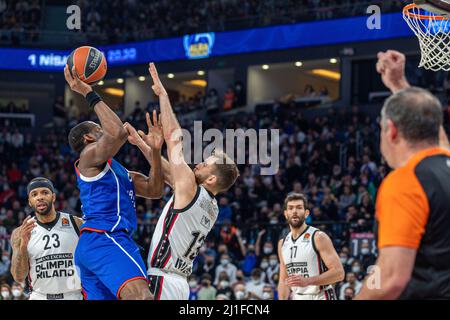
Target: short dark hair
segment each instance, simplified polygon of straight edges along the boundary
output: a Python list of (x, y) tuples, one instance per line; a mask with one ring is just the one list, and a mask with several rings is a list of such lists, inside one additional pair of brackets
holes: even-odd
[(386, 100), (381, 113), (382, 117), (382, 121), (389, 119), (394, 123), (404, 138), (411, 144), (426, 142), (432, 144), (439, 144), (439, 131), (443, 121), (442, 107), (440, 102), (435, 96), (425, 89), (415, 87), (411, 87), (402, 90), (393, 95)]
[(303, 194), (299, 193), (291, 192), (286, 197), (284, 201), (284, 210), (288, 210), (287, 209), (288, 202), (298, 200), (302, 200), (304, 205), (304, 208), (307, 209), (308, 202), (307, 201), (307, 197)]
[(70, 130), (68, 137), (69, 143), (73, 151), (74, 151), (79, 154), (80, 154), (86, 145), (84, 139), (84, 135), (90, 133), (92, 130), (96, 125), (94, 122), (89, 121), (85, 121), (78, 124)]
[(217, 185), (220, 192), (224, 192), (228, 190), (235, 182), (239, 175), (239, 171), (234, 161), (225, 153), (221, 150), (215, 149), (211, 155), (218, 159), (215, 164), (214, 174), (217, 176)]

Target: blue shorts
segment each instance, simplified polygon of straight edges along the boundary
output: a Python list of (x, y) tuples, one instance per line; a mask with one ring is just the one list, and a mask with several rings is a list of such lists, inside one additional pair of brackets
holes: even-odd
[(133, 280), (142, 279), (147, 281), (146, 268), (140, 253), (139, 249), (129, 234), (122, 231), (118, 231), (110, 233), (102, 232), (83, 231), (80, 237), (75, 253), (75, 264), (81, 279), (81, 283), (84, 297), (88, 300), (117, 300), (120, 296), (120, 292), (127, 283)]

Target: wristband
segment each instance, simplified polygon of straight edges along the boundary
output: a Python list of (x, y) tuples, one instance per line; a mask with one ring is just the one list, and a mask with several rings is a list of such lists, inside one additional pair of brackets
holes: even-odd
[(86, 96), (86, 100), (88, 103), (90, 109), (93, 109), (98, 102), (102, 101), (101, 97), (94, 91), (90, 91)]

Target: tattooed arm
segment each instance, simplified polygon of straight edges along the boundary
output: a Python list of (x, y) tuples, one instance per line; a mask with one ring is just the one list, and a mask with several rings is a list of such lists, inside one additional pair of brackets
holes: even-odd
[(15, 281), (20, 283), (24, 282), (25, 279), (29, 272), (29, 261), (27, 249), (28, 243), (30, 239), (31, 232), (36, 225), (35, 221), (31, 220), (29, 216), (23, 221), (22, 225), (14, 230), (11, 237), (11, 241), (13, 252), (11, 264), (11, 273)]

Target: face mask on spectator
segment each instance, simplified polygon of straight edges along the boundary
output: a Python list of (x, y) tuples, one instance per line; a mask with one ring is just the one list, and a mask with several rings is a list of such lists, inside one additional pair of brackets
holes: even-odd
[(271, 267), (274, 267), (278, 265), (278, 261), (276, 259), (273, 259), (269, 260), (269, 263)]
[(220, 286), (223, 288), (225, 288), (229, 287), (229, 282), (225, 280), (223, 280), (220, 282)]
[(190, 288), (195, 288), (197, 286), (197, 282), (194, 280), (192, 281), (190, 281), (189, 284)]
[(352, 272), (357, 273), (359, 273), (361, 271), (361, 267), (356, 265), (357, 266), (353, 266), (352, 268)]
[(2, 256), (2, 261), (6, 264), (10, 261), (9, 256)]
[(265, 270), (266, 269), (267, 269), (269, 265), (267, 261), (263, 261), (262, 263), (261, 261), (260, 267)]
[(229, 260), (227, 259), (222, 259), (220, 262), (222, 266), (227, 266), (229, 262)]
[(347, 264), (346, 263), (348, 258), (346, 257), (342, 257), (341, 255), (340, 260), (343, 265)]
[(272, 253), (273, 249), (270, 247), (264, 247), (263, 250), (264, 254), (265, 254), (267, 255)]
[(13, 296), (17, 298), (18, 297), (22, 295), (22, 291), (18, 289), (13, 289), (12, 292)]
[(2, 290), (1, 294), (3, 298), (3, 299), (7, 299), (11, 296), (10, 295), (9, 291), (5, 291), (7, 290), (3, 291)]
[(242, 300), (244, 298), (245, 294), (243, 291), (237, 291), (236, 293), (235, 291), (235, 296), (237, 300)]
[(253, 278), (252, 281), (255, 285), (259, 285), (261, 282), (262, 281), (258, 278)]
[(271, 294), (268, 292), (263, 292), (262, 298), (264, 299), (262, 300), (269, 300), (271, 298)]
[(209, 285), (209, 281), (205, 280), (203, 280), (202, 283), (203, 286), (208, 287)]
[(370, 251), (369, 248), (362, 248), (361, 250), (361, 254), (364, 255), (368, 255)]

